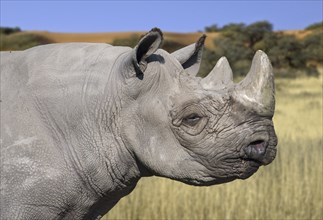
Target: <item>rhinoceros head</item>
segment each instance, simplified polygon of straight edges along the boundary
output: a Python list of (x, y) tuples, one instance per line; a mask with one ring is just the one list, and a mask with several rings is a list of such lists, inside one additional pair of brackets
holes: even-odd
[(262, 165), (266, 165), (272, 162), (275, 156), (277, 141), (272, 120), (275, 105), (274, 90), (274, 82), (271, 64), (265, 53), (258, 51), (254, 57), (250, 71), (243, 81), (236, 84), (232, 82), (232, 71), (226, 58), (221, 58), (208, 76), (204, 78), (196, 77), (200, 64), (205, 36), (201, 37), (197, 43), (190, 45), (170, 54), (163, 50), (158, 48), (162, 41), (162, 33), (157, 29), (153, 29), (143, 37), (123, 63), (124, 89), (123, 93), (128, 96), (127, 106), (121, 111), (121, 135), (126, 146), (143, 168), (145, 174), (163, 176), (194, 185), (211, 185), (249, 177)]

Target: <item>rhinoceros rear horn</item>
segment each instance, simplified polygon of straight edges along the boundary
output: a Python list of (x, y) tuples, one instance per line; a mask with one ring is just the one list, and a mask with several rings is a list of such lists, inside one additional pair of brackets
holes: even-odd
[(147, 64), (146, 58), (148, 57), (156, 51), (160, 46), (163, 40), (163, 35), (160, 29), (156, 28), (153, 28), (153, 29), (144, 35), (140, 40), (133, 50), (134, 50), (134, 52), (132, 58), (136, 71), (139, 71), (141, 75), (142, 74), (143, 74), (146, 68)]
[(253, 59), (251, 67), (249, 72), (245, 78), (239, 83), (235, 87), (235, 94), (238, 100), (247, 106), (255, 110), (261, 115), (266, 116), (273, 116), (275, 107), (275, 97), (274, 78), (271, 64), (267, 55), (263, 52), (259, 50), (256, 53)]
[(221, 57), (214, 68), (212, 70), (205, 78), (203, 78), (201, 82), (204, 89), (213, 89), (217, 90), (218, 89), (222, 89), (226, 87), (229, 87), (233, 85), (233, 75), (232, 70), (227, 59), (225, 57)]

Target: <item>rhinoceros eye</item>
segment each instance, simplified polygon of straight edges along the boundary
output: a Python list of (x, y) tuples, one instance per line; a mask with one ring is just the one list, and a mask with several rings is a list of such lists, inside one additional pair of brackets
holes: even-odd
[(194, 126), (198, 124), (198, 123), (202, 118), (202, 117), (195, 113), (193, 113), (189, 115), (184, 118), (183, 117), (182, 123), (184, 123), (186, 125), (190, 126)]

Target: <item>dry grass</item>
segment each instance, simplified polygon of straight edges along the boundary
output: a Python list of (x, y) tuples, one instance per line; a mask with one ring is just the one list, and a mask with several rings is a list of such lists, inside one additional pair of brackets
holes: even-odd
[(283, 79), (277, 79), (277, 110), (274, 120), (279, 141), (279, 149), (277, 157), (271, 165), (262, 168), (252, 177), (244, 181), (236, 181), (227, 184), (209, 187), (195, 187), (162, 178), (152, 178), (142, 179), (132, 194), (122, 199), (103, 219), (239, 219), (323, 219), (322, 172), (322, 85), (322, 69), (321, 76), (317, 78)]
[[(38, 31), (34, 31), (29, 33), (37, 35), (42, 36), (48, 39), (53, 42), (59, 43), (72, 42), (87, 42), (108, 43), (112, 43), (116, 39), (128, 38), (134, 34), (140, 36), (146, 33), (144, 32), (125, 32), (103, 33), (60, 33), (50, 32)], [(192, 43), (196, 42), (199, 37), (202, 36), (202, 33), (180, 33), (164, 32), (164, 38), (167, 40), (172, 40), (176, 42), (180, 42), (181, 44), (188, 45)], [(208, 33), (207, 36), (208, 36), (205, 42), (206, 47), (210, 49), (214, 48), (213, 40), (219, 33)]]
[(311, 30), (286, 30), (282, 32), (286, 35), (292, 35), (296, 37), (298, 39), (303, 39), (314, 31)]

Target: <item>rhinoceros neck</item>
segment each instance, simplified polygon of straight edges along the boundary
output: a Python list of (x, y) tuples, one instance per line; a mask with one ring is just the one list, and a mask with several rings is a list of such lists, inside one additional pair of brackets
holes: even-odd
[[(127, 150), (120, 137), (117, 119), (124, 100), (121, 96), (122, 92), (122, 83), (117, 68), (120, 57), (129, 53), (129, 49), (117, 49), (113, 47), (99, 47), (95, 45), (85, 45), (83, 50), (79, 51), (80, 46), (70, 48), (70, 54), (65, 59), (61, 59), (59, 49), (51, 49), (52, 53), (44, 58), (43, 65), (39, 66), (28, 66), (30, 76), (29, 87), (33, 95), (33, 100), (41, 118), (51, 134), (57, 147), (64, 154), (64, 159), (79, 178), (79, 182), (93, 202), (93, 207), (97, 207), (104, 201), (114, 201), (107, 208), (111, 208), (121, 197), (127, 195), (133, 189), (140, 177), (140, 172), (134, 157), (131, 152)], [(73, 64), (69, 65), (74, 60), (78, 60), (78, 65)], [(53, 66), (56, 68), (47, 68)], [(101, 198), (109, 198), (107, 200)]]

